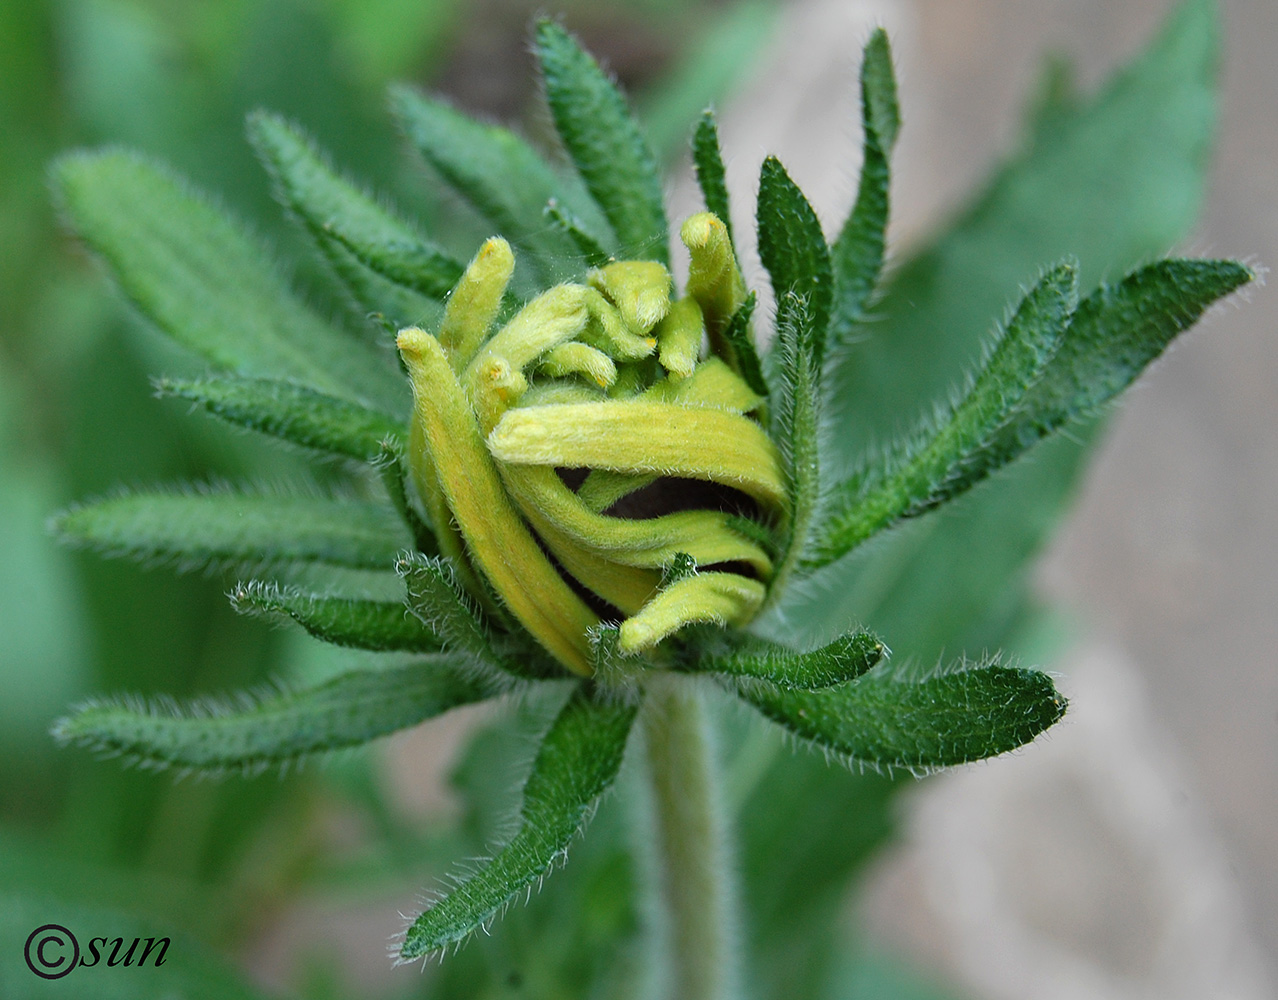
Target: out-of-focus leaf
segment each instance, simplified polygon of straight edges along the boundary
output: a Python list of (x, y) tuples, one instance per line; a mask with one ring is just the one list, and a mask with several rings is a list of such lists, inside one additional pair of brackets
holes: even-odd
[(287, 381), (226, 376), (199, 380), (161, 380), (156, 383), (157, 394), (191, 400), (226, 421), (282, 439), (306, 448), (372, 463), (382, 458), (386, 442), (399, 442), (404, 436), (404, 426), (392, 417), (356, 403), (330, 396)]
[[(415, 230), (350, 181), (336, 173), (306, 134), (276, 115), (258, 111), (248, 118), (248, 135), (273, 178), (277, 196), (303, 226), (357, 303), (368, 311), (385, 314), (398, 325), (411, 325), (430, 313), (430, 300), (442, 301), (461, 274), (461, 264), (425, 240)], [(386, 245), (417, 248), (411, 281), (397, 275), (383, 261)]]
[(409, 392), (388, 359), (328, 326), (291, 294), (262, 250), (220, 211), (164, 169), (129, 153), (76, 153), (57, 161), (55, 177), (64, 209), (82, 237), (104, 259), (126, 296), (165, 333), (217, 366), (250, 375), (289, 378), (348, 399), (371, 399), (405, 409)]
[(558, 133), (592, 197), (599, 206), (617, 236), (619, 259), (650, 259), (669, 263), (668, 233), (661, 176), (652, 153), (617, 86), (561, 26), (544, 19), (535, 27), (535, 49), (541, 68), (547, 99)]
[(374, 503), (307, 496), (252, 494), (218, 489), (205, 492), (124, 494), (75, 507), (55, 517), (52, 529), (67, 542), (89, 546), (110, 555), (126, 556), (149, 561), (171, 561), (183, 568), (200, 568), (212, 565), (266, 565), (282, 562), (325, 562), (368, 569), (388, 568), (408, 542), (402, 525), (389, 508)]
[(181, 707), (170, 703), (145, 704), (130, 699), (89, 702), (57, 722), (53, 731), (57, 740), (139, 763), (145, 767), (219, 773), (231, 770), (251, 771), (292, 762), (311, 755), (362, 744), (458, 707), (490, 698), (495, 692), (445, 655), (419, 659), (401, 667), (347, 672), (314, 688), (271, 695), (254, 700), (243, 695), (230, 704), (207, 701)]

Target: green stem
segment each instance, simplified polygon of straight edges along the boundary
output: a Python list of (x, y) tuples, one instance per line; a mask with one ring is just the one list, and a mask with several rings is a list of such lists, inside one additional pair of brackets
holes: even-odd
[(687, 678), (658, 674), (649, 682), (642, 715), (655, 808), (660, 896), (668, 934), (672, 968), (671, 997), (675, 1000), (725, 1000), (738, 994), (737, 958), (732, 877), (726, 844), (727, 828), (723, 814), (709, 726), (699, 692)]

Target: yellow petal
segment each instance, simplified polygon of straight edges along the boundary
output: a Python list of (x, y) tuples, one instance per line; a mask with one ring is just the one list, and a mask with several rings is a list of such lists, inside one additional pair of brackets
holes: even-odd
[(755, 421), (733, 413), (701, 407), (688, 407), (640, 399), (524, 408), (508, 411), (487, 439), (489, 449), (499, 461), (521, 464), (595, 468), (713, 481), (739, 489), (782, 516), (787, 514), (787, 491), (777, 448)]
[(467, 268), (448, 300), (438, 338), (455, 372), (462, 372), (484, 341), (497, 314), (514, 266), (513, 254), (508, 243), (498, 236), (485, 242)]
[(715, 623), (729, 625), (741, 625), (747, 623), (759, 609), (765, 596), (765, 585), (733, 573), (703, 572), (683, 579), (669, 585), (645, 605), (638, 614), (622, 622), (618, 645), (621, 652), (631, 654), (650, 648), (689, 623)]
[(476, 419), (439, 343), (426, 332), (412, 328), (400, 331), (397, 342), (409, 372), (414, 396), (413, 426), (419, 427), (452, 515), (466, 543), (470, 557), (522, 625), (558, 660), (577, 674), (589, 675), (593, 667), (587, 632), (599, 620), (549, 562), (508, 498), (493, 462), (485, 448)]

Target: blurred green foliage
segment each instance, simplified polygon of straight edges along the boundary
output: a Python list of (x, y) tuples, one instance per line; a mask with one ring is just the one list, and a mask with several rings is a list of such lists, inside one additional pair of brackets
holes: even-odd
[[(407, 157), (382, 107), (391, 78), (450, 90), (475, 110), (516, 118), (532, 109), (523, 33), (532, 5), (494, 2), (477, 18), (456, 0), (222, 0), (6, 0), (0, 7), (0, 735), (0, 995), (147, 997), (126, 980), (37, 981), (13, 956), (37, 922), (109, 921), (112, 934), (168, 926), (222, 952), (243, 949), (295, 898), (380, 899), (443, 874), (445, 858), (488, 851), (514, 809), (519, 764), (548, 709), (530, 704), (474, 738), (453, 779), (463, 804), (455, 823), (429, 829), (405, 821), (388, 798), (373, 755), (340, 758), (322, 772), (217, 783), (175, 783), (54, 749), (46, 727), (69, 703), (100, 690), (195, 695), (260, 684), (270, 676), (331, 674), (342, 665), (304, 637), (234, 615), (224, 596), (231, 579), (179, 578), (56, 548), (44, 529), (46, 514), (84, 495), (180, 479), (302, 475), (294, 457), (185, 414), (186, 403), (151, 398), (147, 377), (200, 371), (131, 318), (83, 252), (57, 229), (44, 178), (49, 159), (72, 146), (116, 143), (149, 152), (223, 199), (290, 260), (302, 262), (297, 285), (321, 311), (351, 308), (325, 296), (302, 237), (286, 224), (243, 134), (245, 113), (262, 106), (302, 123), (348, 172), (393, 197), (434, 238), (468, 256), (479, 225), (464, 209), (435, 195), (430, 177)], [(946, 389), (943, 379), (975, 356), (986, 323), (1046, 263), (1072, 252), (1085, 263), (1084, 285), (1164, 250), (1187, 232), (1198, 207), (1214, 117), (1215, 11), (1211, 2), (1189, 2), (1139, 61), (1093, 99), (1056, 87), (1029, 124), (1024, 148), (927, 249), (896, 268), (855, 364), (842, 373), (839, 420), (880, 439)], [(891, 801), (902, 783), (872, 775), (854, 776), (783, 748), (776, 734), (727, 711), (722, 721), (729, 799), (740, 827), (747, 946), (757, 997), (939, 997), (900, 968), (852, 949), (841, 914), (848, 885), (893, 831)], [(1037, 613), (1024, 594), (1023, 571), (1069, 496), (1093, 429), (1050, 444), (943, 518), (922, 521), (833, 567), (813, 584), (828, 610), (797, 622), (814, 641), (857, 621), (912, 642), (896, 653), (933, 661), (941, 648), (994, 648), (1030, 634)], [(642, 786), (625, 773), (567, 868), (481, 940), (426, 976), (405, 975), (393, 996), (628, 996), (648, 986), (644, 936)], [(723, 7), (649, 0), (625, 6), (567, 4), (567, 19), (636, 92), (658, 149), (681, 147), (702, 104), (732, 86), (772, 25), (773, 8), (760, 2)], [(221, 997), (254, 992), (176, 940), (168, 989)], [(315, 999), (351, 996), (355, 984), (320, 961), (293, 985)], [(334, 853), (323, 830), (334, 815), (358, 817), (358, 847)], [(848, 436), (848, 456), (867, 442)]]

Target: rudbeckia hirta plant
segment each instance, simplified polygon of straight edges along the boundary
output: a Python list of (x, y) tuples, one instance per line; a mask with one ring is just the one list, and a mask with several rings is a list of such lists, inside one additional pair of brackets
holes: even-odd
[[(556, 22), (538, 22), (533, 36), (547, 103), (571, 171), (560, 170), (510, 130), (476, 122), (412, 88), (395, 89), (391, 101), (404, 133), (436, 174), (492, 225), (492, 237), (455, 257), (334, 169), (299, 127), (266, 112), (251, 116), (248, 133), (284, 204), (314, 243), (345, 293), (373, 322), (341, 331), (295, 297), (253, 240), (210, 201), (160, 166), (123, 151), (70, 154), (55, 168), (59, 195), (69, 220), (142, 314), (209, 364), (203, 377), (159, 380), (158, 388), (224, 420), (348, 464), (347, 486), (333, 493), (216, 486), (118, 494), (68, 510), (55, 520), (62, 537), (118, 555), (249, 573), (230, 594), (237, 611), (288, 619), (330, 644), (392, 654), (387, 664), (219, 708), (106, 700), (82, 706), (57, 725), (58, 737), (156, 767), (203, 772), (261, 769), (365, 742), (468, 704), (553, 688), (563, 703), (533, 755), (513, 836), (411, 921), (397, 952), (406, 961), (452, 949), (545, 877), (565, 856), (628, 753), (643, 753), (651, 788), (661, 905), (669, 919), (673, 990), (683, 998), (732, 995), (734, 902), (704, 700), (733, 698), (833, 758), (869, 768), (921, 772), (998, 755), (1027, 743), (1062, 717), (1066, 704), (1047, 675), (985, 654), (921, 668), (890, 660), (892, 637), (857, 628), (813, 649), (786, 642), (783, 602), (803, 601), (806, 582), (877, 536), (942, 507), (1118, 394), (1211, 304), (1252, 279), (1247, 266), (1224, 260), (1162, 259), (1095, 288), (1080, 288), (1076, 262), (1024, 260), (1023, 288), (952, 395), (851, 469), (825, 461), (839, 412), (828, 371), (855, 360), (883, 269), (890, 155), (900, 126), (890, 50), (881, 30), (866, 44), (861, 73), (864, 155), (855, 204), (834, 242), (778, 159), (762, 162), (756, 212), (759, 257), (770, 278), (773, 308), (765, 312), (741, 275), (715, 118), (708, 111), (695, 126), (691, 151), (706, 209), (681, 221), (672, 241), (655, 160), (616, 85)], [(686, 262), (686, 281), (674, 280), (671, 253)]]

